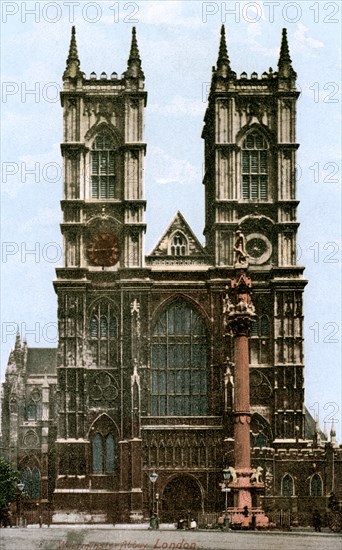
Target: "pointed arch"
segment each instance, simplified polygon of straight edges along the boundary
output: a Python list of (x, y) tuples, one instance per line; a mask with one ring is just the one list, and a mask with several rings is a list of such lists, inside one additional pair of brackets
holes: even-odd
[(92, 474), (114, 474), (116, 469), (117, 463), (116, 443), (118, 440), (118, 430), (115, 422), (105, 413), (103, 413), (95, 419), (91, 426), (89, 431), (90, 435), (92, 456)]
[(320, 497), (323, 496), (323, 483), (321, 475), (317, 473), (315, 473), (311, 476), (310, 481), (310, 496), (316, 497)]
[(281, 495), (286, 497), (290, 497), (295, 495), (295, 486), (293, 476), (288, 473), (287, 473), (282, 477), (281, 482)]
[(251, 418), (250, 429), (251, 447), (253, 448), (257, 447), (261, 448), (266, 447), (270, 447), (273, 440), (272, 431), (270, 426), (266, 419), (261, 415), (257, 413), (254, 413)]
[(177, 229), (177, 230), (173, 232), (170, 236), (169, 241), (169, 247), (168, 253), (172, 256), (184, 256), (188, 254), (188, 240), (185, 234), (182, 230)]
[(268, 200), (269, 194), (270, 156), (269, 158), (270, 144), (270, 140), (268, 134), (263, 126), (256, 124), (243, 128), (238, 135), (238, 142), (240, 146), (241, 156), (241, 187), (240, 198), (247, 200)]
[(87, 143), (88, 147), (92, 147), (94, 141), (97, 135), (101, 134), (101, 133), (110, 135), (113, 141), (114, 147), (120, 146), (123, 142), (123, 136), (121, 132), (117, 127), (110, 123), (106, 122), (102, 122), (94, 125), (88, 130), (85, 136), (85, 142)]
[(205, 415), (207, 403), (206, 396), (207, 377), (206, 373), (207, 365), (207, 330), (205, 320), (199, 313), (188, 301), (178, 298), (168, 303), (154, 318), (152, 325), (151, 368), (152, 382), (151, 411), (153, 416), (198, 416)]

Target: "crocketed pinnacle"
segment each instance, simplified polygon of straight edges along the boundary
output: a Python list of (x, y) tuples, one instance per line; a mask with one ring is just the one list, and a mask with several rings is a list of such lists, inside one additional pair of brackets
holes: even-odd
[(20, 335), (19, 328), (17, 328), (16, 337), (15, 346), (15, 350), (17, 351), (21, 350), (21, 340)]
[(76, 31), (75, 26), (72, 26), (71, 38), (68, 57), (66, 61), (66, 69), (63, 75), (63, 78), (67, 78), (69, 77), (74, 78), (81, 75), (80, 66), (80, 61), (78, 57), (76, 38)]
[(297, 76), (292, 66), (292, 62), (289, 51), (289, 47), (287, 37), (287, 32), (286, 28), (282, 28), (282, 36), (280, 52), (278, 64), (278, 72), (279, 76), (287, 77), (292, 76)]
[(127, 64), (127, 70), (125, 74), (126, 76), (141, 77), (143, 76), (143, 72), (141, 66), (141, 61), (139, 51), (136, 34), (136, 29), (134, 26), (132, 29), (132, 38), (130, 52)]
[(217, 63), (217, 69), (221, 69), (224, 65), (225, 66), (230, 70), (230, 65), (227, 48), (226, 40), (225, 29), (224, 25), (222, 25), (221, 30), (221, 34), (219, 51)]

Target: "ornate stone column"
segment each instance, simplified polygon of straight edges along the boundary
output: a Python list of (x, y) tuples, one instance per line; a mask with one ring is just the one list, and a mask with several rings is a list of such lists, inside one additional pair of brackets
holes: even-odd
[[(256, 316), (251, 296), (252, 281), (247, 272), (248, 266), (244, 237), (241, 232), (237, 231), (234, 249), (235, 253), (234, 275), (230, 282), (230, 287), (224, 299), (224, 319), (226, 331), (234, 337), (234, 458), (234, 468), (229, 468), (232, 478), (230, 485), (234, 492), (234, 506), (232, 518), (233, 522), (240, 522), (247, 527), (252, 521), (254, 515), (254, 525), (265, 525), (268, 521), (261, 509), (252, 509), (252, 498), (251, 491), (257, 484), (258, 488), (262, 488), (260, 477), (260, 470), (251, 470), (250, 428), (250, 393), (249, 370), (249, 338), (252, 324)], [(253, 479), (256, 483), (252, 484)]]

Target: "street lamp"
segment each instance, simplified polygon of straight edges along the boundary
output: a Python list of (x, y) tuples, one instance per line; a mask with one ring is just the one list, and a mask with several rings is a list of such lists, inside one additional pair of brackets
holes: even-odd
[(159, 527), (158, 514), (158, 509), (156, 514), (155, 512), (155, 484), (157, 480), (158, 476), (158, 475), (154, 470), (151, 474), (150, 472), (149, 478), (152, 484), (152, 513), (150, 521), (150, 527), (153, 529), (158, 529)]
[(228, 504), (227, 500), (228, 498), (228, 494), (231, 490), (228, 486), (229, 481), (231, 476), (229, 469), (225, 468), (223, 472), (224, 483), (222, 485), (222, 489), (225, 493), (225, 527), (229, 526), (228, 525), (228, 516), (227, 512)]
[(21, 521), (21, 502), (23, 491), (25, 486), (23, 482), (21, 480), (17, 485), (17, 487), (19, 491), (19, 498), (18, 507), (18, 511), (19, 527), (22, 522)]
[(153, 514), (155, 510), (155, 484), (157, 480), (158, 476), (158, 475), (154, 470), (149, 476), (150, 480), (152, 484), (152, 510)]

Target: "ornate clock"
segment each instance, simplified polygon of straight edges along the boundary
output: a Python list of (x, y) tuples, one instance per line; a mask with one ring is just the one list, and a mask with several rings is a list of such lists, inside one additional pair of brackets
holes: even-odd
[(266, 263), (270, 259), (272, 252), (272, 246), (270, 242), (264, 235), (256, 233), (252, 233), (246, 237), (246, 250), (249, 257), (249, 262), (256, 265), (260, 265)]
[(107, 267), (115, 265), (119, 261), (120, 251), (119, 240), (113, 233), (101, 232), (92, 235), (89, 240), (87, 251), (88, 259), (92, 265)]

